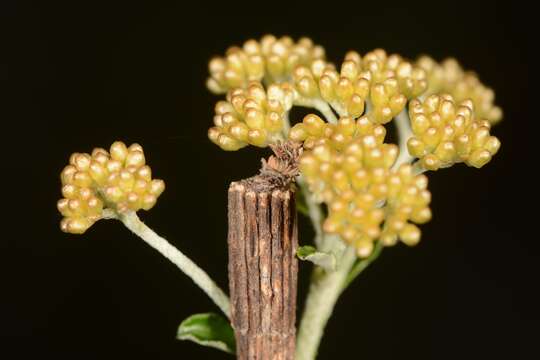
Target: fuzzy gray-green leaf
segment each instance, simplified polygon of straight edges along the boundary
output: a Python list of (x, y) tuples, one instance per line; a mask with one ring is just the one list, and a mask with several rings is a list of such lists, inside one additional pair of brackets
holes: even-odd
[(235, 339), (233, 330), (228, 320), (221, 316), (213, 313), (203, 313), (201, 314), (195, 314), (185, 319), (180, 325), (177, 332), (177, 338), (180, 340), (189, 340), (197, 343), (201, 345), (216, 348), (234, 355), (235, 351)]
[(334, 271), (336, 267), (336, 260), (334, 255), (330, 253), (320, 252), (316, 248), (312, 246), (307, 245), (297, 248), (297, 256), (302, 260), (309, 261), (325, 269), (330, 271)]

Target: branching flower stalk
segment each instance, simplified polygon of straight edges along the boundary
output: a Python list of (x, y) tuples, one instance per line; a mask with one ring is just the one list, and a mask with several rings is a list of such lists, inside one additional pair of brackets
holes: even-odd
[(324, 238), (324, 234), (322, 229), (322, 225), (324, 217), (323, 212), (320, 205), (316, 202), (313, 196), (309, 191), (306, 184), (304, 179), (300, 175), (297, 179), (297, 182), (300, 186), (303, 195), (304, 195), (308, 211), (309, 216), (312, 223), (315, 234), (314, 242), (317, 247), (321, 249)]
[[(380, 254), (383, 248), (382, 242), (377, 243), (372, 253), (367, 258), (358, 259), (353, 248), (349, 247), (342, 249), (342, 240), (334, 235), (325, 235), (323, 239), (325, 246), (320, 248), (336, 255), (337, 266), (334, 271), (326, 271), (319, 268), (313, 272), (309, 290), (297, 337), (296, 360), (315, 360), (320, 342), (324, 334), (324, 329), (341, 294), (361, 272), (365, 270)], [(413, 159), (402, 158), (402, 164)], [(314, 219), (310, 211), (310, 218)]]
[(336, 270), (331, 272), (315, 271), (312, 276), (310, 288), (298, 334), (295, 360), (299, 360), (314, 359), (317, 353), (318, 346), (323, 335), (325, 326), (332, 313), (347, 277), (354, 263), (357, 258), (355, 248), (348, 246), (342, 253), (338, 260), (338, 264)]
[[(210, 60), (207, 86), (214, 94), (225, 94), (225, 98), (217, 102), (212, 126), (208, 131), (208, 138), (225, 151), (236, 151), (248, 146), (269, 147), (286, 158), (290, 149), (294, 149), (294, 161), (287, 164), (287, 193), (295, 190), (288, 187), (294, 176), (315, 232), (314, 246), (299, 246), (298, 257), (314, 263), (309, 290), (298, 330), (295, 360), (315, 360), (324, 329), (342, 292), (388, 247), (402, 243), (409, 246), (419, 244), (421, 233), (419, 226), (432, 218), (427, 173), (462, 163), (478, 169), (487, 164), (499, 150), (501, 143), (491, 132), (491, 127), (502, 119), (502, 110), (494, 104), (494, 91), (482, 83), (475, 73), (463, 70), (455, 58), (439, 62), (425, 55), (413, 60), (377, 49), (362, 55), (354, 51), (347, 52), (339, 68), (326, 60), (324, 48), (305, 37), (295, 41), (289, 37), (267, 35), (259, 40), (249, 40), (240, 47), (230, 47), (224, 55)], [(151, 209), (164, 189), (164, 181), (153, 179), (140, 145), (134, 144), (129, 147), (118, 141), (108, 151), (99, 148), (88, 154), (73, 154), (61, 175), (63, 197), (57, 207), (64, 217), (60, 227), (65, 232), (81, 234), (99, 219), (112, 218), (117, 219), (187, 274), (218, 306), (226, 315), (230, 315), (229, 299), (210, 277), (191, 260), (140, 221), (135, 212)], [(198, 314), (187, 319), (180, 325), (178, 337), (230, 352), (235, 348), (233, 330), (227, 321), (212, 314)], [(267, 286), (272, 275), (265, 262), (261, 282), (267, 314), (272, 291), (280, 288), (280, 278), (273, 279), (277, 289)], [(293, 106), (313, 108), (323, 115), (309, 114), (302, 119), (289, 119)], [(240, 347), (244, 349), (269, 349), (281, 343), (266, 332), (270, 342)], [(395, 121), (398, 144), (386, 143), (387, 123)], [(292, 318), (287, 351), (274, 350), (289, 359), (293, 356), (294, 330)], [(253, 359), (255, 354), (238, 353), (239, 359)], [(296, 279), (296, 265), (284, 270)], [(257, 251), (249, 253), (251, 261), (260, 261)], [(270, 168), (264, 160), (262, 174)], [(241, 220), (235, 223), (243, 234)], [(249, 269), (261, 269), (254, 262)], [(242, 322), (249, 330), (251, 324)]]
[[(292, 89), (292, 105), (316, 108), (325, 119), (310, 114), (290, 129), (289, 138), (303, 143), (304, 153), (300, 161), (301, 177), (298, 182), (305, 199), (315, 232), (314, 242), (319, 251), (335, 256), (336, 269), (315, 267), (297, 339), (296, 359), (314, 359), (323, 331), (341, 292), (380, 255), (384, 246), (392, 246), (399, 240), (408, 245), (418, 244), (421, 232), (415, 224), (430, 221), (431, 212), (428, 206), (431, 198), (424, 171), (447, 167), (459, 161), (478, 168), (486, 164), (498, 150), (500, 142), (489, 134), (489, 125), (500, 120), (503, 112), (493, 104), (493, 91), (483, 85), (473, 73), (463, 71), (454, 59), (449, 59), (440, 64), (425, 55), (414, 61), (409, 61), (398, 55), (388, 55), (379, 48), (362, 56), (352, 51), (347, 53), (339, 71), (322, 56), (310, 56), (307, 49), (304, 61), (291, 69), (289, 75), (282, 73), (279, 81), (269, 81), (263, 73), (251, 78), (248, 66), (235, 66), (227, 57), (219, 60), (227, 64), (230, 78), (244, 79), (244, 86), (264, 78), (267, 86), (288, 84)], [(399, 145), (384, 144), (386, 131), (384, 124), (395, 119)], [(270, 37), (278, 50), (281, 40), (290, 48), (296, 46), (288, 38), (278, 39)], [(323, 212), (316, 202), (326, 205), (329, 216), (322, 222)], [(477, 120), (474, 116), (475, 106), (487, 120)], [(209, 84), (220, 78), (211, 68)], [(246, 55), (248, 50), (257, 41), (251, 40), (244, 45)], [(220, 146), (220, 140), (213, 137), (211, 130), (210, 138)], [(459, 108), (454, 105), (457, 101), (462, 102)], [(313, 43), (302, 39), (299, 43)], [(288, 53), (282, 52), (285, 60)]]
[(396, 124), (399, 142), (399, 154), (395, 164), (394, 163), (394, 168), (398, 168), (401, 164), (410, 163), (414, 159), (409, 153), (407, 149), (407, 143), (408, 139), (412, 136), (412, 130), (410, 124), (410, 120), (408, 116), (407, 112), (404, 108), (396, 117), (395, 120), (395, 124)]

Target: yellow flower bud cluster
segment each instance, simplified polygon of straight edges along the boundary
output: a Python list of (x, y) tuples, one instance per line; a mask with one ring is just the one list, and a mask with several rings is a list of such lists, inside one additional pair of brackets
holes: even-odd
[(59, 200), (57, 206), (60, 212), (64, 217), (61, 223), (61, 229), (65, 232), (81, 234), (85, 232), (93, 223), (102, 217), (104, 208), (120, 213), (142, 209), (148, 210), (154, 206), (159, 195), (163, 192), (165, 185), (162, 180), (152, 179), (150, 166), (145, 165), (145, 158), (142, 146), (133, 143), (129, 148), (122, 142), (118, 141), (111, 145), (109, 152), (101, 148), (94, 149), (91, 155), (86, 153), (75, 153), (71, 155), (69, 165), (65, 167), (61, 174), (62, 190), (63, 199)]
[(395, 171), (390, 174), (387, 179), (388, 194), (386, 199), (385, 214), (385, 222), (379, 239), (386, 246), (391, 246), (397, 243), (398, 239), (410, 246), (416, 245), (419, 241), (421, 236), (421, 230), (411, 222), (418, 224), (423, 224), (431, 220), (432, 215), (429, 205), (431, 198), (431, 194), (427, 188), (428, 180), (426, 176), (422, 174), (418, 175), (414, 174), (412, 166), (408, 164), (403, 164)]
[(362, 57), (357, 53), (352, 51), (347, 54), (339, 72), (331, 65), (321, 60), (315, 61), (309, 66), (300, 66), (295, 69), (293, 76), (295, 87), (301, 97), (308, 98), (319, 97), (330, 104), (341, 115), (347, 115), (356, 118), (363, 114), (366, 100), (370, 100), (373, 108), (368, 114), (371, 121), (379, 124), (388, 122), (403, 110), (408, 99), (416, 97), (425, 91), (427, 87), (426, 73), (423, 69), (412, 64), (396, 54), (388, 56), (384, 50), (377, 49)]
[(378, 49), (366, 54), (362, 60), (364, 69), (367, 70), (372, 74), (374, 83), (379, 83), (391, 78), (395, 78), (398, 83), (399, 92), (409, 99), (417, 97), (423, 93), (427, 88), (427, 83), (426, 72), (421, 68), (415, 65), (396, 54), (389, 55), (382, 49)]
[(356, 120), (349, 116), (344, 116), (340, 118), (336, 124), (328, 123), (315, 114), (309, 114), (303, 118), (303, 121), (294, 125), (289, 132), (289, 138), (295, 141), (304, 143), (303, 147), (308, 150), (313, 149), (317, 144), (326, 143), (340, 151), (354, 140), (360, 137), (368, 136), (372, 136), (374, 141), (373, 145), (383, 143), (386, 133), (385, 126), (373, 124), (367, 116), (363, 116)]
[(464, 71), (460, 65), (455, 59), (451, 58), (446, 59), (440, 64), (428, 56), (422, 56), (417, 60), (416, 64), (427, 72), (429, 85), (426, 95), (441, 93), (447, 93), (453, 96), (456, 102), (461, 102), (470, 98), (474, 104), (475, 110), (478, 116), (489, 121), (492, 125), (501, 120), (503, 114), (501, 108), (494, 104), (495, 95), (492, 89), (482, 84), (475, 73), (468, 71)]
[(407, 141), (408, 150), (411, 155), (420, 159), (420, 163), (425, 169), (434, 170), (443, 167), (447, 167), (458, 162), (464, 162), (469, 166), (479, 168), (486, 164), (499, 149), (500, 143), (496, 137), (490, 135), (490, 121), (476, 119), (472, 100), (466, 100), (457, 105), (452, 95), (430, 95), (423, 101), (416, 99), (409, 104), (409, 113), (414, 136)]
[(251, 39), (245, 42), (242, 48), (238, 47), (232, 47), (227, 50), (225, 57), (217, 57), (212, 59), (209, 64), (210, 77), (207, 81), (207, 87), (213, 92), (218, 94), (227, 92), (230, 88), (246, 87), (250, 81), (260, 81), (264, 80), (268, 83), (287, 81), (295, 67), (299, 65), (308, 65), (315, 60), (325, 58), (325, 52), (323, 47), (314, 44), (312, 40), (304, 37), (295, 42), (288, 36), (277, 38), (272, 35), (266, 35), (259, 41)]
[[(350, 117), (341, 117), (336, 125), (326, 123), (316, 115), (310, 114), (304, 118), (302, 123), (295, 125), (290, 133), (291, 140), (304, 141), (304, 151), (299, 162), (299, 167), (311, 190), (318, 200), (325, 202), (328, 207), (328, 216), (324, 223), (324, 230), (329, 233), (337, 233), (347, 242), (356, 247), (359, 257), (365, 257), (371, 255), (375, 240), (384, 235), (384, 245), (392, 245), (398, 237), (411, 246), (419, 239), (418, 229), (407, 221), (424, 222), (429, 220), (427, 206), (430, 201), (426, 176), (415, 176), (409, 164), (396, 170), (391, 169), (398, 155), (398, 147), (393, 144), (384, 144), (385, 130), (383, 126), (374, 124), (364, 115), (356, 121)], [(390, 219), (393, 225), (388, 225), (386, 219)]]
[(249, 144), (262, 147), (281, 139), (281, 132), (284, 126), (284, 115), (292, 106), (294, 94), (292, 87), (288, 83), (272, 84), (266, 91), (260, 82), (251, 82), (247, 88), (237, 88), (228, 92), (226, 101), (219, 101), (215, 106), (214, 126), (208, 130), (208, 138), (224, 150), (231, 151), (237, 150)]

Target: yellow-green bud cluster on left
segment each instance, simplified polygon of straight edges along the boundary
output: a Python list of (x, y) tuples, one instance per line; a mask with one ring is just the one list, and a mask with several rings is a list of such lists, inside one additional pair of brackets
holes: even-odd
[(225, 57), (214, 57), (209, 64), (210, 76), (207, 81), (207, 87), (216, 94), (224, 93), (233, 88), (246, 87), (250, 81), (264, 81), (270, 83), (285, 81), (290, 77), (292, 72), (297, 65), (309, 65), (312, 61), (325, 58), (325, 51), (321, 46), (315, 45), (311, 39), (303, 37), (296, 42), (290, 37), (286, 36), (278, 38), (272, 35), (264, 35), (259, 42), (253, 39), (246, 41), (242, 47), (231, 47), (226, 52)]
[(91, 225), (102, 217), (104, 209), (109, 209), (121, 214), (129, 211), (148, 210), (154, 206), (157, 199), (164, 190), (165, 186), (164, 181), (157, 179), (153, 179), (150, 167), (145, 164), (145, 157), (142, 147), (138, 144), (133, 144), (128, 147), (122, 142), (118, 141), (111, 145), (110, 151), (100, 148), (95, 148), (91, 154), (85, 153), (75, 153), (70, 156), (69, 164), (63, 170), (61, 174), (62, 190), (63, 199), (59, 200), (57, 206), (60, 212), (64, 217), (61, 222), (61, 229), (65, 232), (80, 234), (85, 232)]
[(229, 91), (227, 95), (227, 101), (219, 101), (215, 106), (214, 126), (208, 130), (208, 138), (224, 150), (231, 151), (237, 150), (249, 144), (262, 147), (283, 138), (282, 132), (286, 121), (285, 116), (292, 106), (294, 94), (292, 88), (288, 83), (270, 85), (266, 91), (260, 82), (251, 82), (247, 88), (237, 88)]
[(464, 162), (469, 166), (479, 168), (485, 165), (500, 148), (500, 141), (495, 137), (490, 135), (490, 121), (475, 118), (474, 103), (468, 99), (457, 105), (451, 95), (431, 95), (423, 101), (416, 99), (409, 104), (409, 113), (414, 136), (408, 139), (407, 145), (410, 155), (419, 158), (422, 167), (428, 170), (436, 170), (442, 167), (447, 167), (459, 162)]

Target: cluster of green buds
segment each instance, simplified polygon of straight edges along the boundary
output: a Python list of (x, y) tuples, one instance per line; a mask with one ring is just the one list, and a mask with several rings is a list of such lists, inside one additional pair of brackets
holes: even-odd
[(75, 153), (71, 155), (68, 165), (64, 168), (61, 174), (62, 190), (63, 199), (59, 200), (57, 206), (60, 212), (64, 217), (61, 222), (61, 229), (65, 232), (80, 234), (85, 232), (92, 224), (103, 217), (104, 210), (108, 209), (120, 214), (141, 209), (148, 210), (154, 206), (159, 195), (163, 192), (165, 185), (162, 180), (152, 179), (151, 168), (145, 164), (145, 157), (142, 147), (138, 144), (133, 144), (127, 148), (123, 142), (117, 141), (111, 145), (109, 152), (101, 148), (95, 148), (91, 154), (83, 153)]
[(227, 50), (225, 57), (214, 57), (209, 64), (210, 77), (207, 81), (207, 87), (216, 94), (225, 93), (231, 88), (246, 87), (250, 81), (260, 81), (264, 80), (268, 83), (281, 82), (289, 79), (294, 68), (299, 65), (309, 64), (317, 59), (324, 59), (325, 51), (321, 46), (315, 45), (311, 39), (304, 37), (295, 42), (291, 37), (285, 36), (278, 39), (272, 35), (265, 35), (258, 41), (253, 39), (246, 41), (242, 47), (232, 47)]
[(398, 150), (397, 145), (384, 143), (385, 131), (383, 125), (375, 125), (365, 115), (356, 121), (350, 117), (341, 117), (336, 125), (327, 123), (312, 113), (291, 129), (290, 136), (292, 140), (303, 141), (305, 150), (300, 158), (299, 167), (314, 195), (328, 205), (328, 214), (323, 227), (326, 232), (338, 234), (351, 245), (355, 246), (360, 257), (365, 257), (371, 255), (376, 239), (382, 239), (384, 245), (394, 245), (398, 237), (406, 244), (413, 245), (419, 241), (420, 233), (416, 226), (407, 222), (411, 220), (418, 223), (428, 222), (431, 214), (428, 207), (430, 196), (427, 186), (427, 178), (423, 175), (414, 175), (410, 165), (404, 165), (393, 171), (392, 166), (397, 158)]
[(237, 88), (228, 92), (226, 101), (219, 101), (215, 106), (214, 126), (208, 130), (208, 138), (224, 150), (231, 151), (237, 150), (249, 144), (262, 147), (279, 140), (283, 139), (282, 131), (284, 130), (286, 114), (292, 106), (294, 94), (289, 84), (285, 83), (270, 85), (266, 91), (260, 82), (251, 82), (246, 89), (242, 88)]
[(409, 115), (414, 136), (409, 139), (407, 144), (409, 152), (412, 156), (419, 158), (423, 168), (429, 170), (436, 170), (442, 167), (447, 167), (459, 162), (464, 162), (469, 166), (479, 168), (486, 164), (499, 149), (500, 143), (496, 137), (490, 135), (490, 122), (476, 118), (472, 100), (466, 100), (457, 105), (452, 95), (431, 95), (423, 101), (417, 99), (412, 101), (409, 106)]
[(475, 73), (468, 71), (464, 71), (457, 61), (451, 57), (439, 64), (429, 56), (422, 56), (417, 60), (416, 64), (426, 71), (429, 85), (426, 95), (441, 93), (447, 93), (453, 96), (457, 103), (467, 100), (471, 100), (474, 104), (476, 113), (479, 117), (487, 120), (493, 125), (502, 119), (502, 109), (494, 104), (495, 94), (492, 89), (482, 84)]

